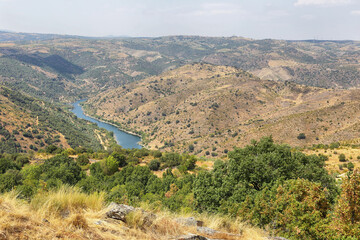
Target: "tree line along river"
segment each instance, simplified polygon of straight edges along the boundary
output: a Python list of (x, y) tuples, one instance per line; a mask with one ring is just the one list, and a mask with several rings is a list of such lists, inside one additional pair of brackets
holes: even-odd
[(124, 148), (135, 148), (139, 149), (143, 147), (138, 143), (141, 141), (141, 137), (133, 135), (123, 131), (115, 126), (94, 118), (85, 115), (82, 106), (79, 104), (87, 100), (80, 100), (73, 103), (73, 107), (72, 112), (79, 118), (84, 119), (93, 123), (95, 123), (101, 128), (103, 128), (109, 131), (114, 133), (115, 140), (116, 140), (118, 144)]

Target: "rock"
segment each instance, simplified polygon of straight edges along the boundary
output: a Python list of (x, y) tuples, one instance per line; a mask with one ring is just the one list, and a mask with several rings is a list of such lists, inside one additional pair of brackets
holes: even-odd
[(200, 235), (190, 234), (182, 236), (181, 236), (175, 239), (178, 240), (209, 240), (209, 239)]
[(94, 224), (99, 225), (103, 225), (104, 223), (104, 221), (100, 220), (96, 221), (95, 220)]
[(213, 235), (214, 234), (219, 232), (215, 230), (207, 227), (197, 227), (197, 231), (201, 233), (209, 235)]
[(190, 217), (186, 218), (176, 218), (175, 221), (180, 224), (187, 226), (197, 226), (201, 227), (203, 226), (203, 222), (201, 221), (196, 220), (194, 217)]
[(62, 211), (61, 212), (60, 214), (62, 218), (66, 218), (69, 217), (70, 213), (71, 212), (67, 209)]
[(156, 215), (145, 211), (143, 209), (137, 208), (123, 204), (117, 204), (112, 202), (109, 206), (108, 209), (110, 209), (106, 212), (106, 216), (113, 219), (120, 220), (124, 222), (126, 222), (126, 217), (129, 213), (137, 211), (141, 212), (142, 216), (143, 224), (144, 227), (147, 227), (151, 225), (157, 217)]
[(288, 240), (288, 239), (281, 237), (267, 237), (264, 239), (269, 240)]
[(123, 204), (118, 204), (111, 202), (108, 208), (109, 209), (106, 213), (106, 216), (110, 218), (120, 220), (124, 222), (126, 221), (126, 217), (129, 213), (134, 211), (136, 210), (134, 207)]
[(143, 218), (143, 226), (145, 227), (147, 227), (151, 226), (153, 222), (154, 222), (157, 217), (155, 214), (146, 212), (142, 210)]

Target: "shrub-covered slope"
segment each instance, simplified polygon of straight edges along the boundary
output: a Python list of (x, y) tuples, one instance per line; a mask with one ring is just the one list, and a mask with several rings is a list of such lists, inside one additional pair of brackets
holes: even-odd
[[(151, 239), (176, 238), (175, 235), (185, 232), (201, 233), (212, 239), (241, 239), (247, 235), (247, 228), (241, 222), (245, 221), (255, 226), (264, 228), (272, 235), (295, 239), (325, 240), (332, 239), (357, 239), (360, 233), (360, 213), (359, 209), (360, 173), (356, 168), (338, 181), (324, 169), (328, 158), (322, 155), (306, 155), (293, 149), (289, 146), (275, 144), (270, 136), (259, 141), (255, 141), (243, 148), (237, 148), (229, 153), (228, 159), (215, 161), (212, 170), (204, 169), (195, 156), (181, 155), (175, 152), (163, 153), (141, 149), (124, 149), (116, 147), (107, 151), (94, 152), (90, 150), (79, 151), (56, 149), (57, 155), (43, 156), (44, 160), (33, 163), (31, 155), (7, 154), (0, 154), (0, 192), (6, 195), (0, 195), (0, 233), (7, 237), (32, 234), (52, 235), (49, 230), (58, 229), (58, 236), (65, 238), (103, 238), (111, 239), (116, 236), (120, 239), (138, 231), (138, 238), (143, 239), (148, 235)], [(185, 228), (179, 226), (180, 221), (167, 220), (165, 229), (158, 224), (162, 219), (141, 210), (132, 214), (118, 215), (119, 222), (105, 217), (104, 206), (111, 202), (144, 207), (156, 214), (166, 211), (193, 216), (204, 221), (204, 225), (215, 229), (220, 232), (235, 233), (220, 236), (215, 232), (205, 228)], [(150, 168), (154, 160), (158, 160), (164, 173), (159, 177)], [(16, 227), (20, 219), (26, 228)], [(43, 231), (37, 232), (39, 225), (44, 227)], [(19, 207), (19, 211), (15, 211), (13, 203)], [(24, 213), (25, 218), (16, 217)], [(28, 215), (37, 216), (38, 221)], [(128, 227), (118, 229), (119, 225)], [(17, 214), (11, 215), (14, 210)]]
[(107, 140), (112, 138), (95, 126), (79, 119), (62, 106), (35, 99), (4, 87), (0, 85), (0, 133), (1, 137), (0, 146), (0, 152), (12, 153), (26, 151), (31, 149), (36, 151), (50, 145), (56, 145), (66, 147), (90, 147), (94, 149), (102, 149), (103, 147), (100, 143), (99, 136)]
[(289, 81), (312, 86), (331, 88), (345, 88), (358, 87), (360, 83), (359, 60), (360, 43), (353, 41), (301, 41), (255, 40), (236, 37), (226, 38), (187, 36), (178, 36), (155, 38), (97, 39), (75, 38), (69, 38), (65, 37), (50, 40), (40, 41), (5, 42), (0, 44), (0, 83), (10, 86), (16, 87), (38, 97), (59, 100), (68, 101), (80, 96), (87, 96), (134, 81), (159, 74), (165, 71), (194, 62), (204, 62), (219, 65), (225, 65), (237, 67), (250, 72), (262, 79)]
[(283, 83), (279, 82), (262, 80), (247, 72), (232, 67), (218, 66), (207, 64), (194, 64), (184, 66), (172, 71), (112, 90), (89, 99), (87, 109), (89, 113), (110, 121), (118, 122), (122, 127), (136, 131), (141, 131), (146, 135), (145, 141), (152, 148), (178, 149), (197, 153), (201, 155), (222, 154), (235, 145), (245, 144), (252, 139), (258, 139), (262, 136), (271, 135), (278, 141), (299, 146), (357, 138), (359, 127), (359, 108), (359, 90), (333, 90), (303, 86), (288, 82)]

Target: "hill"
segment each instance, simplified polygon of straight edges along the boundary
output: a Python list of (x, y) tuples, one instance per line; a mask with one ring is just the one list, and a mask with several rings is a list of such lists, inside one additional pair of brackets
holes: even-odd
[(47, 40), (63, 38), (80, 38), (77, 36), (64, 35), (56, 34), (48, 34), (32, 33), (14, 32), (4, 31), (0, 31), (0, 42), (5, 42), (24, 41), (36, 41)]
[(273, 135), (274, 140), (296, 146), (303, 146), (321, 143), (329, 143), (340, 140), (346, 140), (358, 137), (359, 125), (359, 90), (335, 90), (304, 86), (288, 82), (279, 82), (260, 79), (252, 74), (232, 67), (203, 64), (192, 64), (134, 83), (101, 94), (88, 100), (85, 109), (89, 114), (110, 121), (117, 122), (124, 129), (143, 132), (145, 136), (144, 142), (151, 148), (160, 148), (194, 152), (200, 155), (210, 154), (214, 156), (225, 153), (235, 146), (243, 145), (253, 139), (259, 139), (263, 136)]
[[(87, 38), (66, 38), (66, 35), (52, 38), (41, 38), (37, 41), (26, 41), (4, 42), (0, 43), (0, 82), (7, 86), (21, 90), (39, 98), (61, 101), (72, 101), (81, 97), (88, 97), (105, 90), (115, 88), (131, 82), (147, 78), (184, 65), (195, 62), (203, 62), (218, 65), (226, 65), (244, 69), (265, 80), (272, 80), (289, 81), (305, 85), (329, 88), (350, 88), (359, 86), (360, 72), (359, 57), (360, 43), (355, 41), (286, 41), (266, 39), (258, 40), (237, 37), (223, 38), (217, 37), (177, 36), (154, 38), (95, 39)], [(22, 38), (22, 34), (12, 33), (12, 35)]]
[(64, 148), (75, 148), (80, 146), (99, 150), (105, 147), (101, 145), (100, 141), (108, 142), (115, 141), (103, 130), (101, 130), (94, 125), (90, 124), (83, 120), (78, 119), (63, 106), (58, 104), (53, 104), (24, 95), (16, 91), (13, 91), (0, 85), (0, 133), (1, 137), (0, 148), (0, 153), (13, 153), (31, 150), (36, 151), (40, 149), (44, 149), (50, 145), (60, 146)]

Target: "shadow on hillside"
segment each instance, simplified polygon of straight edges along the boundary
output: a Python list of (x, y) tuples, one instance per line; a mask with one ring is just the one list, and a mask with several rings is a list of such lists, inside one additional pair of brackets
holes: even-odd
[(84, 69), (81, 67), (77, 65), (72, 63), (59, 55), (55, 54), (46, 56), (42, 56), (38, 54), (26, 54), (22, 53), (12, 50), (13, 51), (8, 50), (9, 51), (5, 52), (5, 57), (17, 60), (21, 62), (41, 67), (48, 67), (60, 74), (67, 75), (67, 74), (71, 74), (78, 75), (84, 73)]

